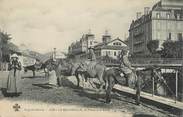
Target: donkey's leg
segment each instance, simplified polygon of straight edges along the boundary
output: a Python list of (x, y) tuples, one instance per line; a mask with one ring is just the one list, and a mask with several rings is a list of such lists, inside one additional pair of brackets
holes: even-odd
[(81, 73), (82, 83), (83, 88), (85, 88), (85, 76), (86, 75), (82, 74)]
[(103, 87), (105, 83), (103, 78), (104, 72), (103, 70), (102, 73), (101, 71), (98, 77), (100, 83), (99, 92), (103, 90)]
[(33, 76), (35, 79), (35, 70), (31, 71), (33, 72)]
[(108, 76), (108, 84), (106, 92), (106, 103), (111, 103), (111, 99), (112, 97), (111, 93), (113, 88), (115, 84), (115, 83), (114, 79), (110, 76)]
[(75, 73), (75, 76), (77, 80), (77, 87), (81, 86), (80, 85), (79, 73), (78, 75), (78, 73)]
[(63, 75), (59, 75), (57, 78), (57, 83), (60, 88), (62, 85), (62, 79), (64, 76)]
[(139, 105), (140, 103), (140, 99), (141, 85), (141, 80), (142, 80), (140, 76), (138, 78), (136, 74), (135, 73), (136, 81), (137, 79), (136, 86), (136, 104)]
[(46, 68), (44, 68), (45, 78), (45, 80), (48, 76), (48, 74)]
[(104, 89), (107, 91), (107, 88), (109, 84), (107, 78), (105, 81)]

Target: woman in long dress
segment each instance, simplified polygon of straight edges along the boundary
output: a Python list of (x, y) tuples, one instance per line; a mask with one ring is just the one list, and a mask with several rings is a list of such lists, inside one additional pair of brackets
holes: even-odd
[(58, 87), (56, 86), (58, 86), (56, 72), (55, 70), (56, 66), (55, 61), (52, 60), (52, 62), (51, 60), (48, 66), (49, 75), (48, 76), (48, 84), (54, 86)]
[(7, 84), (7, 94), (14, 96), (17, 96), (22, 93), (20, 89), (21, 89), (21, 82), (20, 84), (21, 78), (21, 73), (20, 75), (21, 68), (21, 64), (18, 60), (18, 56), (15, 54), (14, 53), (11, 57), (10, 62), (8, 68), (9, 72)]

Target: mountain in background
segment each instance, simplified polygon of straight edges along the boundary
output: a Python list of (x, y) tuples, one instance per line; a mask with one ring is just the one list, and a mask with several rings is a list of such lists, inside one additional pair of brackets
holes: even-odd
[(45, 57), (44, 56), (44, 55), (38, 52), (32, 50), (25, 44), (20, 44), (19, 48), (22, 54), (26, 56), (27, 56), (40, 60)]

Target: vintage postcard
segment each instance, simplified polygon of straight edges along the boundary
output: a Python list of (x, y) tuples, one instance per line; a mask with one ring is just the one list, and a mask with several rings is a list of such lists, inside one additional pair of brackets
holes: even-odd
[(83, 117), (183, 117), (183, 0), (0, 0), (0, 117)]

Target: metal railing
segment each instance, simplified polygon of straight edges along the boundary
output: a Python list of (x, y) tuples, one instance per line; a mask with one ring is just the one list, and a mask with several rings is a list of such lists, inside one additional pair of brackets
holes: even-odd
[(133, 63), (131, 64), (151, 64), (155, 63), (160, 64), (182, 64), (183, 62), (183, 58), (132, 58), (129, 60)]
[[(178, 98), (183, 98), (183, 97), (181, 97), (183, 94), (178, 91), (179, 87), (180, 87), (179, 84), (180, 80), (179, 82), (178, 69), (176, 68), (180, 68), (182, 66), (183, 62), (183, 58), (137, 58), (133, 59), (133, 58), (129, 60), (132, 61), (132, 66), (135, 65), (137, 67), (144, 67), (144, 65), (152, 66), (155, 65), (158, 67), (160, 67), (162, 69), (167, 69), (172, 68), (172, 65), (175, 72), (175, 84), (173, 88), (175, 90), (172, 90), (168, 84), (163, 84), (165, 85), (164, 87), (173, 97), (173, 98), (175, 101), (176, 102)], [(120, 62), (118, 60), (112, 59), (101, 59), (104, 64), (108, 67), (116, 67), (120, 65)], [(155, 94), (156, 96), (155, 89), (156, 91), (155, 86), (156, 88), (155, 81), (155, 80), (152, 76), (151, 82), (150, 80), (152, 87), (151, 85), (152, 89), (149, 89), (148, 93), (151, 93), (153, 97)], [(165, 95), (166, 98), (171, 98), (167, 95)], [(137, 66), (134, 64), (138, 64)]]

